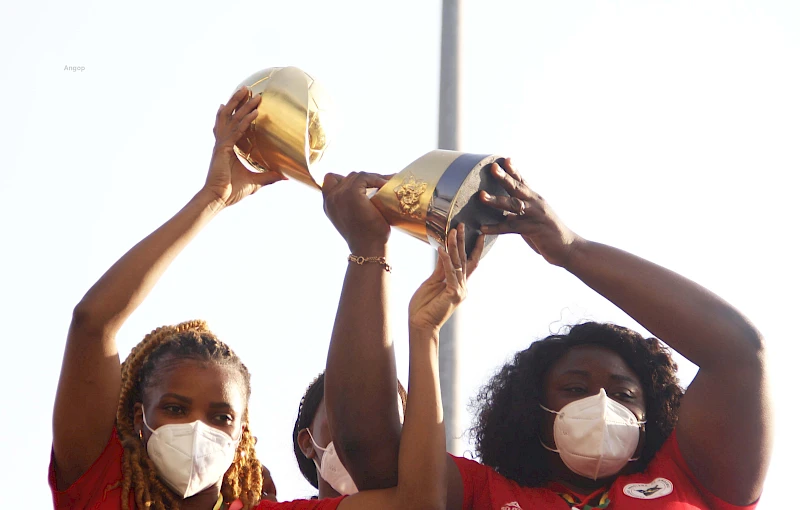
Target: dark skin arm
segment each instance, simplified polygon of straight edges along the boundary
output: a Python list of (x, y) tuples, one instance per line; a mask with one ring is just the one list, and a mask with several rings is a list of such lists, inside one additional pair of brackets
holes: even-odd
[[(339, 455), (360, 490), (392, 487), (397, 484), (398, 458), (401, 429), (397, 405), (396, 366), (393, 343), (389, 335), (388, 296), (389, 273), (377, 264), (358, 265), (349, 263), (328, 353), (325, 391), (329, 425)], [(390, 228), (383, 217), (366, 196), (367, 189), (382, 186), (387, 180), (383, 175), (353, 173), (346, 177), (330, 174), (326, 177), (323, 188), (326, 214), (348, 244), (352, 254), (367, 256), (386, 256)], [(483, 249), (482, 235), (466, 265), (468, 276), (476, 268)], [(461, 491), (460, 476), (454, 463), (448, 461), (449, 478), (454, 473), (458, 481), (453, 490)]]
[(115, 337), (123, 323), (143, 301), (172, 261), (219, 211), (253, 193), (263, 186), (284, 178), (276, 173), (253, 174), (244, 168), (233, 153), (233, 146), (255, 116), (260, 97), (250, 100), (246, 88), (236, 93), (226, 105), (220, 105), (214, 130), (216, 142), (205, 185), (175, 216), (135, 246), (110, 268), (87, 293), (75, 308), (67, 339), (53, 412), (53, 448), (58, 489), (66, 489), (84, 473), (101, 454), (113, 430), (121, 385), (120, 362)]
[[(381, 266), (374, 263), (357, 264), (349, 262), (329, 347), (325, 383), (325, 395), (330, 429), (337, 452), (360, 490), (387, 488), (396, 486), (401, 427), (397, 401), (397, 382), (396, 365), (387, 312), (389, 273)], [(346, 177), (328, 174), (323, 181), (324, 211), (347, 243), (351, 254), (368, 257), (386, 257), (390, 228), (383, 217), (366, 197), (366, 189), (381, 186), (388, 181), (378, 174), (352, 173)], [(372, 367), (368, 372), (359, 369), (363, 366)]]
[[(461, 250), (455, 249), (448, 253), (441, 249), (437, 265), (431, 277), (422, 284), (412, 298), (409, 307), (409, 396), (400, 445), (397, 488), (361, 491), (343, 500), (339, 506), (344, 510), (367, 509), (394, 509), (445, 510), (448, 486), (444, 420), (438, 371), (438, 344), (440, 328), (466, 295), (466, 276), (463, 269), (467, 262), (462, 234), (460, 241)], [(452, 243), (456, 243), (455, 230), (450, 235)], [(393, 392), (392, 401), (397, 402)]]
[(682, 400), (677, 428), (677, 436), (681, 452), (698, 480), (715, 495), (733, 504), (744, 505), (754, 502), (761, 493), (769, 461), (772, 442), (772, 429), (763, 340), (759, 332), (739, 311), (711, 292), (686, 278), (646, 260), (612, 247), (583, 239), (564, 225), (543, 198), (530, 189), (508, 160), (501, 166), (495, 165), (492, 170), (494, 176), (502, 182), (510, 197), (482, 196), (487, 204), (512, 213), (503, 224), (485, 228), (484, 233), (519, 233), (528, 244), (549, 263), (564, 268), (627, 313), (648, 330), (698, 366), (699, 370)]

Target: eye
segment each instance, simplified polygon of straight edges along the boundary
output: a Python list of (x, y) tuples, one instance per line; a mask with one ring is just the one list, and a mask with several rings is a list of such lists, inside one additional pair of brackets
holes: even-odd
[(585, 388), (578, 386), (571, 386), (573, 387), (568, 387), (563, 389), (565, 392), (573, 394), (581, 394), (586, 392)]
[(629, 391), (622, 391), (620, 392), (616, 392), (612, 394), (612, 397), (619, 399), (626, 400), (634, 400), (635, 396)]
[(214, 419), (216, 422), (224, 424), (229, 425), (233, 424), (234, 420), (234, 417), (230, 414), (225, 413), (221, 414), (215, 415)]
[(176, 415), (182, 415), (185, 411), (183, 407), (178, 405), (172, 404), (168, 404), (164, 406), (163, 405), (163, 409), (169, 414)]

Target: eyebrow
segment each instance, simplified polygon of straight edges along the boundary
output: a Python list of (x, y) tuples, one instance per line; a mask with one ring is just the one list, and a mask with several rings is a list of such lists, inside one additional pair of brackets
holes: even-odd
[(161, 400), (165, 399), (166, 398), (172, 398), (181, 401), (185, 403), (190, 404), (192, 403), (192, 399), (189, 398), (175, 393), (164, 393), (166, 394), (162, 395)]
[[(176, 399), (186, 404), (191, 404), (193, 399), (174, 393), (165, 393), (161, 398), (161, 400), (168, 398)], [(209, 404), (209, 408), (219, 408), (232, 409), (233, 406), (227, 402), (213, 402)]]
[(626, 375), (620, 374), (612, 374), (611, 379), (624, 382), (628, 382), (637, 386), (641, 385), (638, 381), (631, 377)]
[(588, 371), (576, 369), (570, 369), (565, 371), (560, 375), (577, 375), (583, 377), (590, 377), (591, 374)]
[[(612, 380), (630, 383), (634, 385), (639, 386), (640, 384), (637, 380), (629, 376), (622, 374), (611, 374), (610, 377)], [(589, 371), (577, 369), (570, 369), (565, 371), (560, 375), (575, 375), (586, 378), (589, 378), (591, 375)]]

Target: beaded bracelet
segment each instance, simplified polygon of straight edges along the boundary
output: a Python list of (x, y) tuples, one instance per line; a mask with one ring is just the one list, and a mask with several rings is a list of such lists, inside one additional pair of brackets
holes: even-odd
[(385, 257), (371, 257), (357, 256), (351, 253), (348, 257), (348, 261), (357, 263), (358, 265), (362, 265), (365, 263), (376, 263), (381, 266), (382, 266), (385, 271), (391, 273), (391, 266), (386, 263)]

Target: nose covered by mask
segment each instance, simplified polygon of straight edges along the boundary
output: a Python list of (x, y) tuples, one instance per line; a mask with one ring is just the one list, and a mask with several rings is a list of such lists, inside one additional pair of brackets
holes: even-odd
[(218, 482), (232, 464), (241, 437), (235, 440), (225, 432), (209, 426), (199, 420), (191, 423), (163, 425), (154, 430), (148, 425), (143, 413), (144, 424), (151, 433), (147, 446), (147, 454), (153, 462), (160, 477), (168, 487), (184, 499), (192, 496)]
[(314, 461), (319, 471), (319, 475), (335, 490), (342, 495), (351, 495), (357, 493), (358, 489), (354, 482), (339, 458), (332, 441), (324, 448), (318, 445), (314, 439), (309, 429), (306, 429), (313, 444), (316, 448), (322, 451), (321, 459), (318, 464), (316, 458)]
[(645, 421), (640, 421), (628, 408), (608, 397), (603, 388), (598, 394), (569, 403), (559, 411), (554, 411), (539, 404), (545, 410), (556, 415), (553, 432), (556, 449), (552, 449), (542, 442), (543, 447), (559, 454), (560, 458), (569, 469), (579, 475), (595, 480), (614, 475), (620, 471), (628, 462), (638, 460), (632, 457), (636, 451)]

